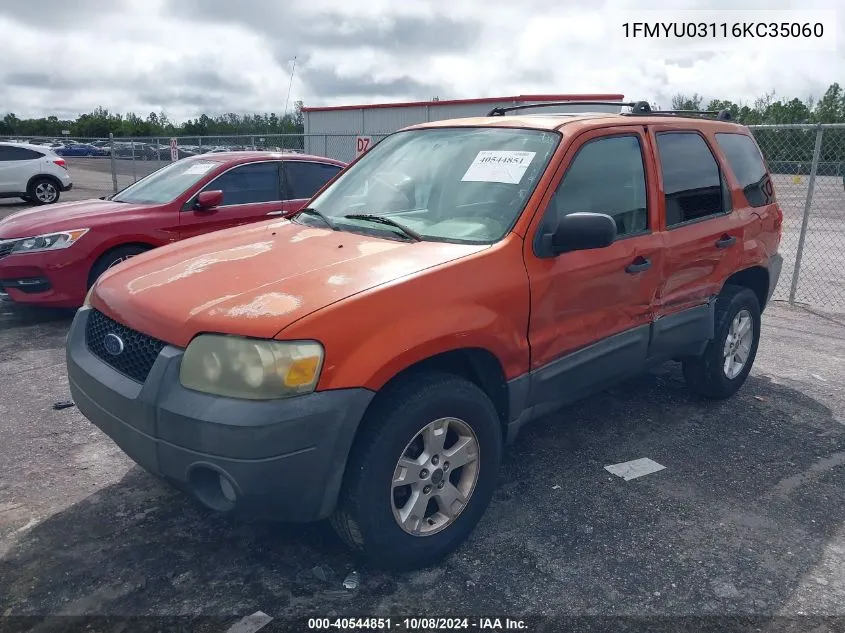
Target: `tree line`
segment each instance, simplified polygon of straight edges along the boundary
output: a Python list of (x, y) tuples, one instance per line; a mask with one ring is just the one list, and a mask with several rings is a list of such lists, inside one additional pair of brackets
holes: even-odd
[(66, 130), (71, 138), (107, 138), (110, 133), (119, 138), (142, 138), (184, 136), (214, 136), (272, 134), (303, 134), (302, 101), (296, 101), (293, 114), (279, 116), (275, 113), (253, 114), (228, 113), (214, 116), (203, 115), (178, 123), (170, 120), (164, 112), (151, 112), (145, 118), (133, 113), (124, 114), (112, 112), (103, 107), (98, 107), (88, 113), (83, 113), (73, 120), (61, 119), (55, 116), (27, 119), (19, 118), (13, 113), (7, 113), (0, 121), (0, 136), (40, 137), (61, 138)]
[[(776, 99), (774, 92), (755, 99), (753, 104), (740, 104), (727, 100), (713, 99), (706, 103), (703, 97), (697, 94), (690, 95), (678, 94), (672, 99), (671, 108), (680, 110), (717, 111), (728, 110), (735, 121), (747, 125), (826, 124), (845, 123), (845, 93), (838, 83), (832, 83), (820, 99)], [(813, 158), (817, 133), (816, 129), (784, 129), (762, 127), (753, 129), (755, 137), (772, 170), (778, 173), (807, 174), (810, 170)], [(823, 175), (845, 175), (845, 128), (828, 128), (823, 131), (819, 157), (818, 174)]]

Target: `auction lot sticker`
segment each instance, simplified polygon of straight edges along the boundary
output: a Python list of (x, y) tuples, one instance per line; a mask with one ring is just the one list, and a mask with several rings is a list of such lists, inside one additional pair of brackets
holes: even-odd
[(528, 151), (480, 151), (463, 176), (462, 181), (473, 182), (493, 182), (511, 184), (519, 184), (536, 153)]

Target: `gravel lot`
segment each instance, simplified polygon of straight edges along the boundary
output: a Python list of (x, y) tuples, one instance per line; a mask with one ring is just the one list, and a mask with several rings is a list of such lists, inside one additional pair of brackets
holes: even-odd
[[(303, 617), (337, 615), (652, 616), (677, 631), (677, 616), (842, 616), (842, 621), (822, 620), (820, 632), (845, 624), (845, 358), (845, 322), (774, 303), (764, 315), (764, 332), (755, 369), (743, 390), (729, 402), (712, 404), (690, 396), (673, 364), (530, 425), (507, 454), (494, 501), (470, 540), (441, 566), (400, 576), (361, 567), (324, 524), (300, 526), (254, 523), (213, 515), (139, 469), (74, 408), (54, 411), (51, 405), (68, 397), (63, 346), (71, 313), (6, 309), (0, 311), (0, 610), (5, 616), (98, 615), (208, 616), (191, 624), (190, 630), (220, 631), (259, 610), (282, 623), (299, 617), (297, 630), (307, 630)], [(603, 466), (642, 457), (654, 459), (667, 469), (629, 482), (608, 474)], [(34, 625), (37, 621), (0, 617), (0, 630)], [(343, 589), (342, 580), (354, 569), (362, 578), (358, 590)], [(41, 621), (39, 630), (67, 630), (72, 620)], [(784, 620), (757, 630), (785, 630)], [(623, 631), (622, 620), (611, 620), (608, 627)], [(99, 630), (123, 630), (119, 621)]]

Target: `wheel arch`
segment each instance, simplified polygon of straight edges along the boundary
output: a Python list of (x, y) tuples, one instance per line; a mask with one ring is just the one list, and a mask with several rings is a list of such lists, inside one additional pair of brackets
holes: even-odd
[(60, 180), (55, 176), (51, 174), (40, 173), (33, 176), (27, 181), (26, 188), (26, 193), (29, 194), (30, 189), (36, 181), (44, 179), (52, 182), (57, 188), (59, 193), (63, 190), (63, 186)]
[(728, 277), (725, 282), (725, 286), (730, 285), (744, 287), (753, 291), (757, 297), (762, 312), (767, 303), (769, 284), (769, 272), (764, 266), (755, 265), (737, 272)]
[(462, 347), (437, 353), (416, 361), (398, 371), (384, 383), (369, 406), (367, 412), (373, 407), (379, 396), (405, 380), (422, 373), (432, 372), (445, 373), (464, 378), (478, 387), (488, 396), (496, 409), (504, 438), (506, 434), (510, 408), (510, 396), (504, 368), (496, 355), (488, 349), (480, 347)]
[(115, 244), (111, 244), (102, 249), (100, 252), (93, 257), (93, 261), (89, 269), (87, 283), (89, 288), (92, 284), (92, 276), (94, 271), (100, 262), (108, 255), (119, 249), (127, 247), (136, 247), (144, 249), (144, 251), (150, 250), (157, 247), (153, 243), (140, 240), (132, 240), (130, 241), (122, 242)]

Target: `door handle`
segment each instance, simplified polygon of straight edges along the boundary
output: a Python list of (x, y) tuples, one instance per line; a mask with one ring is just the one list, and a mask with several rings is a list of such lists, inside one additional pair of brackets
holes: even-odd
[(731, 246), (735, 244), (737, 240), (736, 237), (725, 235), (723, 235), (715, 244), (717, 248), (726, 248)]
[(639, 256), (630, 264), (625, 268), (626, 273), (632, 274), (642, 272), (650, 268), (651, 264), (650, 260)]
[(276, 211), (271, 211), (266, 214), (266, 215), (271, 216), (279, 216), (284, 214), (286, 212), (283, 210), (278, 210)]

